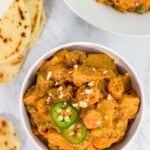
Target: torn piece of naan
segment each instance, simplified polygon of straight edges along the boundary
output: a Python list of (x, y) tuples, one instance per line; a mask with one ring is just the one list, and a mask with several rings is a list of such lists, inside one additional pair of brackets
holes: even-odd
[(3, 150), (19, 150), (20, 146), (20, 143), (18, 138), (15, 133), (14, 128), (6, 119), (0, 117), (0, 149)]

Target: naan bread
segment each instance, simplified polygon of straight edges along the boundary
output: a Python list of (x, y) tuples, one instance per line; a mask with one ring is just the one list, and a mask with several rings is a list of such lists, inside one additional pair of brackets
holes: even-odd
[(43, 8), (42, 14), (40, 20), (40, 24), (39, 28), (35, 34), (34, 37), (33, 36), (30, 44), (31, 47), (35, 45), (37, 42), (43, 30), (44, 25), (45, 23), (46, 17), (44, 9)]
[(0, 64), (0, 84), (2, 84), (7, 82), (14, 78), (18, 73), (24, 61), (25, 57), (25, 51), (23, 54), (23, 52), (19, 54), (19, 55), (12, 59), (7, 60), (7, 62), (1, 63)]
[(18, 56), (22, 52), (27, 50), (28, 45), (31, 38), (31, 26), (29, 13), (28, 13), (23, 1), (21, 0), (15, 0), (12, 4), (9, 9), (0, 20), (0, 64), (4, 62), (7, 62), (8, 59), (13, 59)]
[(30, 17), (28, 12), (23, 1), (21, 0), (15, 0), (12, 4), (9, 9), (5, 14), (0, 21), (0, 84), (5, 83), (11, 80), (12, 78), (16, 76), (16, 75), (19, 71), (24, 60), (31, 37), (31, 26)]
[(20, 146), (19, 141), (15, 134), (13, 126), (6, 120), (2, 118), (0, 118), (0, 150), (19, 150)]
[(0, 84), (6, 83), (16, 76), (20, 69), (24, 61), (26, 54), (27, 53), (29, 48), (36, 44), (37, 41), (42, 31), (44, 25), (45, 19), (45, 13), (43, 7), (43, 0), (14, 0), (14, 1), (8, 10), (0, 20)]
[(30, 15), (31, 23), (31, 41), (29, 47), (30, 48), (36, 43), (35, 40), (36, 36), (37, 38), (37, 33), (39, 32), (41, 19), (43, 7), (43, 0), (24, 0), (26, 7)]

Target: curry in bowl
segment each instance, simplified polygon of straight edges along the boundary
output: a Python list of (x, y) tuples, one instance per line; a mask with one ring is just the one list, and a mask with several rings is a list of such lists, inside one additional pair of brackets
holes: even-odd
[(150, 0), (95, 0), (98, 2), (103, 3), (110, 6), (114, 7), (115, 9), (120, 11), (123, 12), (135, 12), (141, 14), (142, 14), (149, 10), (150, 8)]
[(120, 142), (125, 135), (128, 128), (129, 123), (135, 118), (140, 106), (140, 100), (131, 84), (131, 79), (128, 73), (123, 73), (117, 66), (112, 58), (105, 54), (101, 53), (94, 54), (76, 50), (72, 51), (65, 49), (56, 53), (49, 59), (44, 61), (37, 73), (36, 81), (27, 91), (24, 97), (23, 101), (29, 116), (32, 130), (35, 136), (39, 137), (39, 139), (45, 143), (49, 149), (56, 150), (90, 150), (105, 149), (111, 147), (112, 144)]

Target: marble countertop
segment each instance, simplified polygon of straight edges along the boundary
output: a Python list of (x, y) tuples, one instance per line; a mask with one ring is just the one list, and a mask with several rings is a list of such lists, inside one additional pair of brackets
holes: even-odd
[(85, 22), (75, 15), (72, 12), (65, 4), (62, 0), (45, 0), (44, 4), (46, 9), (46, 13), (47, 19), (46, 25), (41, 37), (37, 45), (30, 51), (28, 55), (21, 71), (17, 77), (12, 81), (6, 85), (0, 86), (0, 115), (4, 116), (10, 120), (15, 127), (17, 133), (20, 137), (22, 143), (21, 150), (38, 150), (35, 146), (31, 141), (27, 135), (22, 125), (20, 120), (19, 103), (19, 93), (22, 82), (26, 74), (33, 63), (42, 55), (51, 49), (58, 45), (70, 42), (77, 41), (86, 41), (99, 43), (108, 46), (116, 51), (129, 61), (130, 64), (132, 65), (139, 76), (143, 84), (145, 92), (146, 98), (146, 107), (144, 121), (142, 126), (138, 134), (131, 144), (128, 146), (127, 150), (146, 150), (150, 149), (150, 129), (149, 131), (150, 125), (150, 38), (131, 38), (123, 37), (111, 34), (103, 31), (92, 26)]

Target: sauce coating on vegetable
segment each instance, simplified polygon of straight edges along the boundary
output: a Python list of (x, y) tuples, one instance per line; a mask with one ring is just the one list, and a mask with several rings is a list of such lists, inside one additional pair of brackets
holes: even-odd
[(149, 10), (150, 8), (150, 0), (129, 0), (131, 1), (127, 0), (95, 0), (98, 2), (103, 3), (109, 6), (111, 6), (118, 10), (122, 12), (135, 12), (141, 14), (142, 14)]

